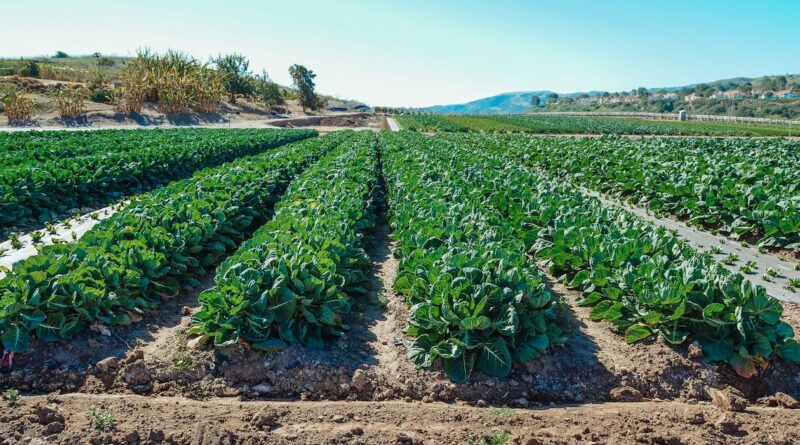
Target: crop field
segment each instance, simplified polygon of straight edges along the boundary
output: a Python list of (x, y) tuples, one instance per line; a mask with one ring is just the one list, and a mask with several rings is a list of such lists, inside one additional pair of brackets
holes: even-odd
[(286, 143), (317, 135), (315, 131), (299, 130), (287, 132), (241, 130), (227, 131), (202, 129), (190, 131), (174, 130), (139, 131), (111, 130), (92, 132), (25, 132), (0, 134), (0, 166), (4, 170), (0, 182), (0, 230), (7, 233), (10, 229), (49, 222), (62, 218), (71, 210), (91, 211), (125, 197), (137, 194), (185, 177), (202, 168), (217, 165), (240, 156), (256, 154)]
[[(69, 428), (60, 436), (65, 444), (105, 435), (121, 443), (131, 430), (113, 429), (113, 409), (137, 419), (140, 403), (193, 404), (182, 397), (203, 400), (197, 419), (232, 402), (282, 400), (286, 407), (247, 414), (232, 443), (293, 443), (300, 408), (339, 425), (376, 414), (360, 403), (418, 404), (419, 412), (447, 413), (465, 404), (492, 409), (494, 420), (471, 419), (504, 430), (534, 405), (595, 403), (599, 413), (610, 403), (641, 402), (643, 417), (677, 408), (681, 417), (723, 399), (764, 408), (736, 426), (752, 438), (768, 440), (758, 425), (768, 421), (786, 426), (792, 418), (766, 410), (798, 396), (800, 368), (800, 306), (777, 298), (669, 231), (588, 193), (588, 189), (712, 231), (733, 235), (796, 260), (800, 239), (800, 143), (785, 140), (674, 138), (634, 139), (612, 136), (585, 139), (504, 134), (547, 127), (548, 119), (403, 116), (401, 123), (420, 132), (337, 131), (320, 137), (314, 130), (178, 130), (0, 133), (1, 229), (9, 231), (51, 222), (125, 199), (119, 210), (76, 239), (39, 247), (37, 253), (15, 263), (0, 281), (0, 339), (4, 348), (0, 389), (25, 406), (55, 391), (99, 400), (90, 413), (94, 428)], [(666, 443), (687, 424), (658, 419), (648, 433), (634, 422), (615, 431), (566, 426), (569, 435), (625, 444), (631, 433), (649, 443)], [(388, 434), (385, 420), (375, 420), (372, 430), (339, 429), (327, 443), (424, 443)], [(595, 131), (668, 131), (672, 127), (628, 122), (577, 120), (556, 125), (595, 125)], [(451, 432), (444, 426), (435, 443), (494, 443), (468, 429)], [(714, 427), (702, 432), (709, 443), (727, 443), (730, 433)], [(162, 435), (133, 429), (153, 443), (167, 443)], [(789, 428), (780, 435), (789, 444), (800, 436)], [(325, 404), (340, 401), (340, 412), (329, 412)], [(270, 431), (280, 432), (274, 442), (264, 441)], [(72, 397), (63, 405), (88, 403)]]
[(507, 115), (466, 116), (450, 115), (403, 115), (396, 117), (404, 129), (422, 132), (479, 132), (502, 133), (567, 134), (616, 134), (649, 135), (766, 136), (800, 136), (800, 128), (796, 127), (767, 124), (753, 124), (707, 121), (662, 121), (608, 117), (560, 116), (537, 115)]
[[(568, 177), (576, 183), (596, 191), (616, 195), (661, 214), (676, 217), (709, 230), (720, 230), (764, 246), (780, 248), (795, 252), (800, 250), (800, 143), (789, 141), (771, 141), (755, 139), (655, 139), (636, 141), (624, 138), (610, 137), (571, 140), (562, 138), (525, 138), (499, 135), (471, 137), (467, 143), (472, 147), (486, 149), (503, 155), (522, 164), (540, 167), (559, 177)], [(454, 136), (446, 138), (455, 142), (462, 139)]]

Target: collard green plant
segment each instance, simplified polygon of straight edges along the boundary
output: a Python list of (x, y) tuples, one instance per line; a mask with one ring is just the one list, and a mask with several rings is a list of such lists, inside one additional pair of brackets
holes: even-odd
[(0, 281), (0, 337), (5, 350), (13, 352), (26, 352), (32, 335), (42, 341), (66, 340), (90, 324), (123, 325), (176, 294), (181, 286), (197, 286), (207, 269), (221, 260), (263, 222), (274, 204), (292, 179), (329, 149), (339, 144), (340, 135), (312, 139), (259, 155), (240, 159), (220, 167), (199, 171), (191, 178), (179, 181), (133, 200), (126, 208), (95, 226), (77, 242), (43, 247), (39, 254), (14, 264), (11, 273)]
[(31, 223), (43, 223), (57, 219), (71, 209), (102, 206), (128, 195), (132, 195), (164, 185), (174, 180), (187, 177), (197, 170), (230, 161), (242, 156), (257, 154), (284, 144), (317, 135), (314, 130), (246, 130), (177, 129), (173, 130), (108, 130), (92, 132), (20, 132), (0, 137), (0, 167), (4, 168), (0, 180), (0, 229)]
[(717, 230), (737, 236), (757, 239), (760, 245), (800, 251), (800, 144), (793, 141), (754, 139), (634, 139), (613, 137), (576, 139), (572, 138), (523, 138), (499, 135), (480, 139), (481, 146), (497, 152), (509, 154), (525, 164), (546, 169), (554, 175), (564, 177), (593, 190), (617, 196), (662, 215), (673, 216), (706, 229)]
[(200, 294), (202, 308), (193, 318), (196, 324), (191, 333), (208, 335), (219, 345), (245, 340), (254, 348), (269, 351), (279, 350), (290, 344), (299, 344), (314, 348), (323, 348), (325, 339), (342, 335), (347, 328), (342, 318), (352, 307), (352, 297), (365, 294), (367, 281), (365, 271), (371, 262), (363, 250), (364, 234), (375, 225), (375, 200), (377, 196), (379, 172), (375, 136), (371, 131), (362, 133), (344, 132), (341, 144), (295, 181), (277, 206), (274, 218), (261, 228), (218, 268), (214, 287)]
[(543, 279), (530, 259), (524, 255), (524, 245), (503, 215), (485, 204), (482, 191), (471, 183), (472, 178), (480, 175), (480, 171), (465, 163), (446, 146), (428, 142), (426, 138), (408, 133), (401, 135), (384, 135), (383, 155), (393, 236), (397, 240), (396, 253), (401, 260), (394, 288), (405, 296), (410, 308), (407, 333), (415, 338), (408, 355), (419, 366), (430, 367), (440, 359), (449, 378), (457, 382), (467, 381), (475, 368), (494, 376), (508, 376), (514, 362), (524, 363), (533, 360), (553, 345), (563, 344), (566, 340), (558, 326), (559, 312), (554, 298), (544, 287)]
[(472, 183), (480, 192), (485, 200), (509, 219), (530, 252), (543, 262), (551, 274), (583, 292), (584, 296), (577, 304), (592, 306), (592, 319), (608, 321), (630, 344), (658, 336), (675, 345), (696, 341), (702, 345), (704, 356), (711, 361), (728, 361), (741, 376), (753, 377), (776, 356), (795, 363), (800, 362), (800, 349), (791, 327), (780, 319), (783, 309), (779, 302), (766, 294), (764, 289), (745, 280), (741, 275), (730, 273), (712, 259), (695, 251), (668, 231), (645, 222), (622, 209), (605, 205), (595, 198), (586, 196), (573, 186), (551, 178), (541, 170), (520, 168), (512, 151), (495, 155), (491, 138), (478, 136), (452, 136), (429, 145), (441, 144), (456, 155), (471, 162), (475, 170), (481, 172)]

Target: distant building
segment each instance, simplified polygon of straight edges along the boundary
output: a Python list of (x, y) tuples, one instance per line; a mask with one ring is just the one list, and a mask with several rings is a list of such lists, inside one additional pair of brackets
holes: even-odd
[(776, 91), (774, 94), (775, 97), (779, 99), (797, 99), (798, 97), (797, 93), (795, 93), (792, 89), (788, 89), (786, 90)]
[(696, 93), (691, 93), (691, 94), (684, 96), (684, 100), (688, 102), (691, 102), (696, 100), (700, 98)]
[(725, 98), (724, 93), (725, 92), (715, 92), (709, 97), (712, 99), (723, 99)]
[(728, 99), (743, 99), (747, 97), (746, 95), (739, 90), (737, 89), (733, 89), (735, 90), (730, 90), (722, 93), (723, 98)]
[(775, 96), (774, 92), (770, 90), (766, 90), (764, 91), (760, 91), (758, 97), (761, 99), (773, 99)]

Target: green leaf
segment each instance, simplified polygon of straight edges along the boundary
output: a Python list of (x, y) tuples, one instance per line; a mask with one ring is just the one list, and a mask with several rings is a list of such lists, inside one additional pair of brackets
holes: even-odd
[(29, 335), (20, 327), (16, 325), (10, 325), (0, 336), (4, 349), (10, 352), (22, 353), (27, 351), (29, 343)]
[(474, 367), (475, 361), (475, 354), (466, 351), (456, 358), (444, 360), (444, 369), (449, 379), (456, 383), (461, 383), (468, 380)]
[(575, 303), (579, 306), (591, 306), (604, 299), (603, 295), (597, 292), (593, 292), (581, 299)]
[(257, 349), (265, 352), (272, 353), (277, 352), (288, 347), (288, 344), (282, 340), (278, 339), (269, 339), (259, 342), (250, 343), (254, 349)]
[(703, 349), (703, 357), (711, 361), (727, 361), (733, 356), (734, 350), (731, 340), (708, 340), (698, 339), (698, 341), (701, 345)]
[(648, 338), (652, 336), (652, 332), (650, 328), (645, 325), (641, 324), (631, 325), (626, 331), (625, 334), (625, 343), (632, 344), (641, 341)]
[(497, 377), (504, 377), (510, 374), (512, 366), (512, 359), (506, 343), (503, 339), (499, 337), (484, 343), (481, 347), (477, 361), (477, 365), (480, 370), (489, 375)]
[(463, 319), (460, 323), (463, 328), (467, 330), (481, 330), (489, 328), (491, 326), (491, 322), (489, 318), (485, 316), (481, 316), (477, 317), (470, 317)]
[(792, 339), (790, 340), (786, 340), (784, 344), (780, 346), (777, 350), (777, 354), (783, 359), (789, 362), (793, 363), (800, 364), (800, 343)]

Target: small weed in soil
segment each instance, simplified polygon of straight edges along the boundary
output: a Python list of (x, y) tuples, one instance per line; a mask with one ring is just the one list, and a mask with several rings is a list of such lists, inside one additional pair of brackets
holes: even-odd
[(16, 403), (20, 398), (20, 392), (17, 390), (12, 388), (7, 390), (3, 393), (3, 398), (12, 404)]
[(187, 341), (185, 331), (181, 330), (177, 334), (178, 349), (173, 357), (174, 367), (175, 371), (180, 372), (185, 372), (194, 369), (196, 366), (194, 359), (186, 345)]
[(89, 408), (93, 426), (95, 429), (100, 430), (113, 429), (115, 422), (113, 410), (109, 410), (104, 412), (99, 410), (97, 406), (93, 405)]
[(498, 434), (500, 433), (485, 436), (481, 439), (477, 441), (470, 441), (468, 445), (503, 445), (510, 439), (510, 435), (506, 433)]
[(516, 415), (514, 410), (510, 408), (505, 407), (503, 408), (493, 408), (491, 409), (494, 414), (498, 417), (503, 418), (508, 418), (513, 417)]

